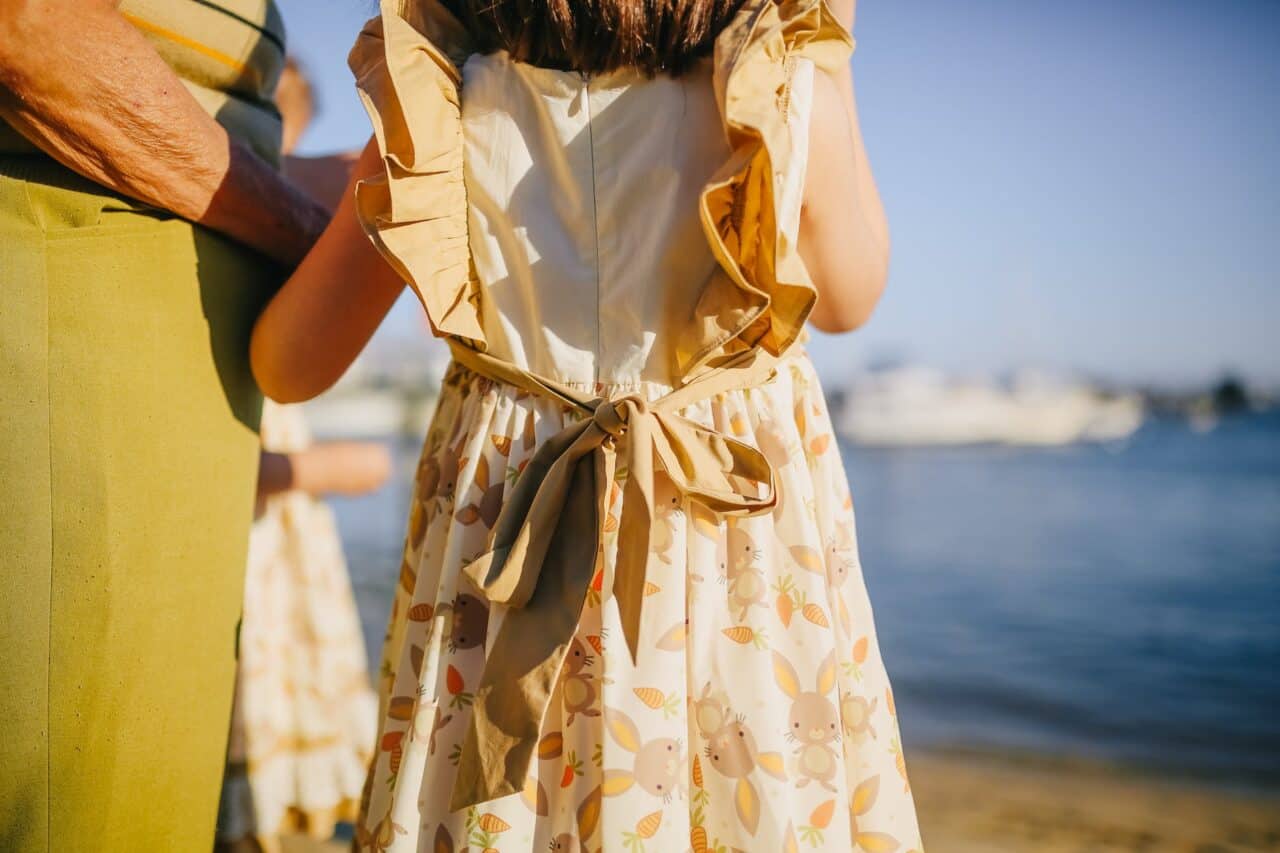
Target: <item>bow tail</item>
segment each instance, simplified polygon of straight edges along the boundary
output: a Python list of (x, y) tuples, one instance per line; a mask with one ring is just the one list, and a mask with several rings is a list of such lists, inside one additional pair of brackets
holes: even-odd
[(575, 634), (601, 546), (602, 502), (608, 495), (605, 454), (596, 452), (578, 458), (546, 551), (544, 567), (525, 605), (507, 608), (474, 697), (472, 716), (465, 735), (450, 806), (454, 811), (523, 790), (544, 720), (566, 653)]
[(549, 531), (553, 530), (561, 515), (561, 507), (575, 486), (574, 477), (577, 466), (599, 446), (599, 435), (584, 422), (547, 440), (532, 457), (504, 501), (495, 524), (492, 544), (488, 550), (463, 568), (463, 573), (492, 601), (517, 607), (523, 606), (533, 592), (546, 558)]
[(617, 603), (622, 630), (633, 665), (637, 661), (642, 604), (645, 593), (647, 568), (650, 554), (654, 487), (654, 464), (655, 460), (652, 428), (648, 418), (632, 418), (628, 426), (627, 443), (627, 477), (625, 482), (616, 557), (616, 574), (612, 587)]

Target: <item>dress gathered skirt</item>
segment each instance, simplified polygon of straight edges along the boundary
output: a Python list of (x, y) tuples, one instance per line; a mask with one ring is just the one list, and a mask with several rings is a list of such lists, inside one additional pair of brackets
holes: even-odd
[[(778, 471), (779, 504), (771, 515), (724, 522), (679, 501), (661, 484), (637, 665), (631, 664), (611, 599), (592, 589), (543, 726), (535, 765), (524, 793), (452, 814), (448, 802), (471, 698), (503, 614), (476, 596), (459, 568), (482, 549), (507, 491), (542, 439), (565, 426), (564, 409), (456, 367), (448, 374), (423, 453), (382, 666), (383, 718), (362, 837), (371, 849), (402, 850), (824, 850), (907, 851), (919, 845), (890, 685), (881, 661), (857, 553), (852, 503), (821, 389), (808, 357), (797, 351), (767, 386), (719, 395), (684, 414), (762, 448)], [(620, 517), (622, 488), (616, 489), (606, 530)], [(615, 559), (614, 540), (607, 536), (603, 560)]]

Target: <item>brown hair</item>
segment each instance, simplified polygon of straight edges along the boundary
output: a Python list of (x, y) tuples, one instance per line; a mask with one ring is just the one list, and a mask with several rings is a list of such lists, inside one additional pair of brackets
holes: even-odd
[(594, 73), (632, 66), (647, 74), (680, 74), (713, 49), (715, 38), (729, 22), (744, 0), (442, 0), (443, 4), (468, 28), (481, 52), (508, 51), (513, 58), (537, 66)]

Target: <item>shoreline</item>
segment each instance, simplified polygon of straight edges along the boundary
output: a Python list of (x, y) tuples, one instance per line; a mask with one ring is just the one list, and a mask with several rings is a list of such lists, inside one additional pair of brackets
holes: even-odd
[[(927, 853), (1143, 853), (1249, 853), (1280, 850), (1280, 791), (1246, 792), (1187, 777), (1162, 777), (1149, 772), (1084, 761), (990, 751), (919, 749), (908, 755), (908, 766)], [(349, 841), (320, 843), (289, 839), (283, 844), (285, 853), (336, 853), (349, 850)]]
[(907, 759), (926, 848), (945, 853), (1066, 853), (1078, 851), (1141, 851), (1145, 853), (1226, 853), (1280, 850), (1280, 792), (1245, 791), (1186, 776), (1164, 777), (1150, 772), (1100, 763), (992, 752), (918, 750)]

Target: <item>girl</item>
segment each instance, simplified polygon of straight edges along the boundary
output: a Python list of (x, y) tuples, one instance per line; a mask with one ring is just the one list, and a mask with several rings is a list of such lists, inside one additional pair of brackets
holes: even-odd
[(849, 64), (852, 0), (835, 13), (820, 0), (678, 0), (644, 7), (625, 0), (530, 2), (389, 0), (360, 36), (350, 59), (376, 135), (357, 165), (354, 187), (327, 232), (257, 324), (251, 358), (263, 389), (275, 399), (300, 400), (322, 392), (354, 359), (407, 280), (455, 355), (420, 462), (399, 583), (385, 646), (378, 751), (367, 782), (356, 846), (363, 850), (598, 850), (689, 849), (909, 851), (920, 847), (889, 691), (857, 558), (851, 502), (819, 385), (801, 345), (805, 320), (831, 332), (864, 322), (884, 285), (887, 232), (859, 134)]
[(313, 443), (300, 407), (268, 404), (263, 409), (261, 432), (263, 445), (258, 492), (258, 512), (250, 536), (236, 688), (218, 824), (216, 853), (283, 850), (281, 835), (298, 833), (318, 839), (331, 838), (336, 821), (353, 820), (365, 766), (372, 752), (377, 703), (369, 686), (363, 638), (338, 531), (329, 507), (317, 498), (323, 494), (364, 494), (379, 488), (389, 472), (390, 460), (381, 446), (344, 442)]

